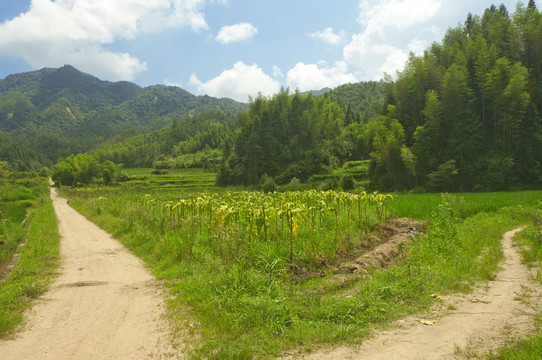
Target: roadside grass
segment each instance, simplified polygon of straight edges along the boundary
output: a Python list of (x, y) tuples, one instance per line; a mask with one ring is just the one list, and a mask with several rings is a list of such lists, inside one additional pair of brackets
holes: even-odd
[[(319, 276), (300, 278), (293, 275), (284, 256), (277, 252), (270, 242), (249, 241), (242, 229), (232, 229), (213, 235), (200, 236), (188, 226), (176, 228), (174, 223), (152, 218), (145, 209), (134, 205), (124, 206), (119, 202), (104, 200), (105, 196), (115, 197), (112, 189), (106, 196), (103, 191), (70, 190), (74, 208), (105, 229), (147, 263), (157, 277), (163, 280), (174, 296), (171, 303), (172, 311), (184, 315), (184, 327), (194, 336), (189, 340), (192, 358), (229, 359), (276, 356), (286, 351), (303, 352), (321, 346), (340, 343), (360, 343), (374, 328), (383, 326), (398, 318), (428, 309), (436, 301), (431, 294), (469, 291), (474, 282), (489, 280), (493, 277), (503, 256), (500, 241), (504, 232), (528, 221), (529, 212), (525, 208), (530, 202), (517, 206), (527, 195), (491, 194), (462, 194), (464, 202), (457, 196), (425, 195), (410, 201), (407, 195), (395, 203), (393, 214), (430, 220), (426, 236), (418, 235), (404, 250), (404, 261), (383, 270), (372, 270), (369, 274), (354, 276), (345, 281), (334, 275), (331, 267), (323, 265)], [(425, 206), (432, 202), (431, 213), (416, 206)], [(342, 219), (341, 235), (347, 236)], [(127, 196), (119, 191), (115, 196)], [(404, 205), (413, 200), (415, 205)], [(137, 196), (133, 190), (129, 196)]]
[[(55, 273), (59, 260), (59, 240), (57, 219), (49, 195), (49, 189), (46, 179), (35, 179), (29, 182), (34, 183), (29, 193), (35, 194), (32, 207), (29, 208), (30, 216), (26, 233), (25, 245), (18, 248), (19, 256), (15, 265), (6, 278), (0, 281), (0, 338), (9, 337), (24, 320), (23, 312), (31, 306), (33, 301), (46, 291), (47, 287)], [(14, 189), (9, 190), (1, 189), (11, 193), (12, 199), (21, 197), (15, 194), (28, 194), (29, 192), (14, 184)]]
[(23, 223), (27, 215), (27, 209), (31, 207), (38, 196), (39, 188), (35, 182), (29, 179), (20, 179), (13, 183), (0, 185), (0, 242), (0, 269), (2, 269), (10, 260), (25, 232), (25, 228)]

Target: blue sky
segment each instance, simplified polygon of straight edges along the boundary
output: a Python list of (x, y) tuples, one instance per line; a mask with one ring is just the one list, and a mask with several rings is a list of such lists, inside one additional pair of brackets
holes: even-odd
[[(260, 92), (266, 96), (277, 92), (281, 86), (303, 91), (338, 86), (344, 83), (380, 79), (384, 72), (392, 74), (402, 69), (409, 52), (421, 52), (435, 41), (441, 41), (447, 28), (463, 23), (468, 12), (479, 15), (494, 2), (487, 0), (336, 0), (275, 0), (271, 1), (227, 0), (0, 0), (0, 79), (10, 74), (70, 64), (82, 71), (109, 81), (128, 80), (142, 86), (158, 84), (178, 85), (194, 94), (230, 98), (245, 102)], [(515, 11), (517, 1), (496, 1), (505, 4), (511, 14)]]

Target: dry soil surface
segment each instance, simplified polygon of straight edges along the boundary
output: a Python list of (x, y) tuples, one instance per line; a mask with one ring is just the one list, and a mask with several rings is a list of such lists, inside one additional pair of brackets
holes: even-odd
[(364, 342), (357, 348), (343, 347), (325, 350), (320, 350), (304, 355), (297, 354), (287, 358), (324, 359), (454, 359), (471, 356), (477, 358), (490, 349), (503, 344), (508, 339), (518, 336), (524, 336), (534, 330), (532, 315), (534, 311), (533, 307), (540, 306), (542, 302), (540, 286), (532, 281), (529, 270), (521, 263), (520, 256), (512, 244), (512, 236), (522, 229), (516, 229), (505, 234), (502, 240), (505, 260), (501, 265), (502, 269), (493, 281), (467, 295), (442, 297), (440, 306), (424, 316), (410, 317), (396, 323), (391, 329), (378, 333), (372, 338)]
[(25, 328), (12, 339), (0, 342), (0, 359), (156, 359), (168, 357), (168, 330), (162, 316), (163, 308), (163, 295), (157, 282), (140, 261), (109, 235), (67, 205), (66, 199), (58, 198), (53, 188), (51, 194), (58, 219), (61, 238), (61, 267), (60, 274), (50, 289), (28, 314)]

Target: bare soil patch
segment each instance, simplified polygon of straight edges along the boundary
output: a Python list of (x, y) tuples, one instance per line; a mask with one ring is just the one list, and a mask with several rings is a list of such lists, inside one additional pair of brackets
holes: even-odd
[(335, 275), (329, 278), (325, 281), (338, 282), (348, 282), (361, 276), (368, 273), (371, 268), (382, 268), (395, 263), (400, 260), (403, 253), (401, 250), (403, 246), (407, 245), (416, 234), (425, 232), (426, 223), (407, 218), (389, 218), (388, 221), (377, 229), (375, 234), (371, 233), (367, 234), (365, 240), (358, 246), (346, 246), (337, 250), (337, 256), (331, 263), (323, 262), (320, 267), (311, 272), (294, 261), (294, 271), (295, 275), (291, 280), (296, 281), (317, 277), (322, 277), (326, 276), (325, 270), (330, 270)]
[(59, 229), (61, 236), (61, 273), (44, 297), (27, 316), (28, 320), (23, 330), (12, 339), (0, 342), (1, 358), (12, 359), (152, 359), (168, 358), (170, 354), (168, 325), (163, 318), (163, 294), (159, 285), (140, 260), (129, 252), (108, 234), (87, 220), (66, 204), (66, 200), (58, 197), (52, 188), (52, 198), (59, 222)]
[(425, 223), (406, 218), (390, 218), (379, 230), (378, 235), (369, 235), (367, 246), (362, 254), (357, 254), (357, 257), (352, 261), (345, 261), (340, 264), (338, 269), (333, 272), (338, 273), (348, 273), (365, 274), (372, 268), (382, 268), (397, 262), (401, 257), (403, 253), (400, 249), (409, 243), (415, 234), (422, 233), (425, 229)]

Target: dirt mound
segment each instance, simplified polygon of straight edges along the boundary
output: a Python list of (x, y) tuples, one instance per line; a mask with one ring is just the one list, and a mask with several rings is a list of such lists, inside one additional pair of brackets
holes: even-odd
[(403, 253), (402, 248), (411, 241), (412, 237), (424, 231), (425, 227), (424, 223), (412, 219), (404, 218), (390, 218), (386, 224), (382, 225), (377, 235), (370, 235), (368, 243), (373, 245), (365, 252), (352, 261), (344, 261), (334, 273), (366, 273), (372, 268), (383, 268), (398, 261), (401, 257)]

